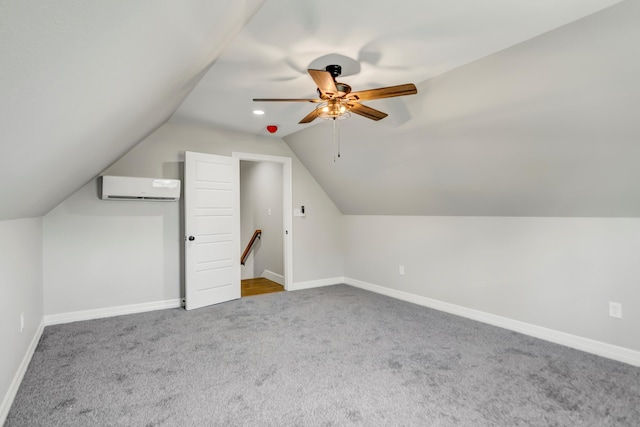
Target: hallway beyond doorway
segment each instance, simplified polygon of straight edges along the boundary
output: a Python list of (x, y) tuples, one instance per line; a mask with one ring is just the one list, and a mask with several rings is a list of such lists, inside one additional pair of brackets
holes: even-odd
[(241, 297), (252, 296), (257, 295), (285, 291), (284, 286), (265, 278), (244, 279), (241, 282)]

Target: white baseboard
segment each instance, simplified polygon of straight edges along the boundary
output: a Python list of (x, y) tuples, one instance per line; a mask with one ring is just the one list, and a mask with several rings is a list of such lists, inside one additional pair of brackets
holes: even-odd
[(293, 283), (289, 291), (294, 290), (299, 290), (327, 286), (345, 283), (345, 278), (341, 276), (339, 277), (322, 279), (302, 282)]
[(0, 407), (0, 426), (4, 425), (10, 409), (24, 376), (42, 335), (44, 328), (44, 321), (42, 321), (38, 327), (16, 372), (13, 378), (8, 390), (3, 399), (2, 404)]
[(89, 310), (64, 313), (44, 316), (44, 323), (46, 326), (50, 325), (67, 323), (101, 318), (112, 317), (122, 315), (146, 312), (164, 309), (177, 308), (181, 306), (181, 299), (160, 301), (122, 306), (111, 307)]
[(590, 339), (515, 320), (453, 304), (369, 283), (346, 277), (344, 283), (356, 287), (441, 311), (489, 324), (583, 351), (636, 366), (640, 366), (640, 352)]
[(261, 276), (272, 281), (277, 283), (283, 286), (285, 285), (285, 277), (276, 273), (272, 272), (268, 270), (264, 270)]

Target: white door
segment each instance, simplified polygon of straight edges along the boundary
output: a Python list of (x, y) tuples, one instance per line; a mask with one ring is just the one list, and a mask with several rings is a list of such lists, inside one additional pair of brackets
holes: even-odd
[(240, 298), (241, 294), (240, 245), (239, 166), (239, 162), (237, 158), (190, 152), (185, 152), (184, 206), (185, 210), (185, 308), (188, 310)]

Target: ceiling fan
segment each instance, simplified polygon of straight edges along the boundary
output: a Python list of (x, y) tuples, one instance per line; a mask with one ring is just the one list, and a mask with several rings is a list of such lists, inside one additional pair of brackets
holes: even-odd
[(417, 90), (415, 85), (411, 83), (356, 92), (352, 92), (350, 85), (336, 81), (342, 70), (340, 65), (327, 65), (324, 70), (309, 69), (308, 72), (316, 84), (319, 99), (294, 98), (253, 98), (254, 102), (307, 102), (320, 104), (298, 123), (302, 124), (309, 123), (319, 117), (336, 120), (348, 117), (351, 112), (376, 121), (388, 117), (386, 113), (369, 107), (359, 102), (363, 101), (416, 94)]

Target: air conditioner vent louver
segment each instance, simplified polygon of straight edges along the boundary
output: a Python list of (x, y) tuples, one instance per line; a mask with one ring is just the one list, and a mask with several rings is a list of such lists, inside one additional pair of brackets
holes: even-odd
[(139, 197), (133, 196), (108, 196), (108, 199), (119, 200), (153, 200), (170, 201), (174, 201), (177, 199), (170, 197), (149, 197), (137, 196)]

